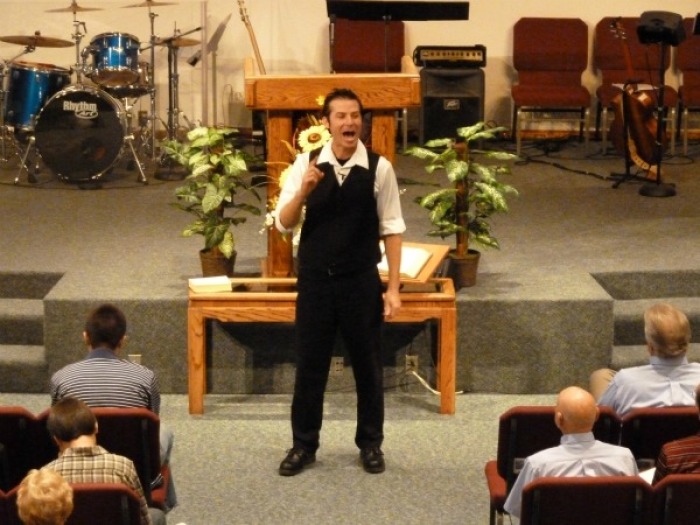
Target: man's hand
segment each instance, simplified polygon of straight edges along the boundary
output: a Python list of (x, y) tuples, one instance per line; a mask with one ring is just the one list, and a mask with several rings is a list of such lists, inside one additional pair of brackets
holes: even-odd
[(309, 164), (307, 169), (303, 174), (300, 192), (305, 200), (312, 191), (313, 191), (324, 176), (324, 172), (317, 167), (317, 158), (314, 158)]
[(398, 291), (387, 290), (384, 295), (384, 309), (383, 314), (386, 319), (390, 319), (397, 314), (401, 306), (401, 300)]

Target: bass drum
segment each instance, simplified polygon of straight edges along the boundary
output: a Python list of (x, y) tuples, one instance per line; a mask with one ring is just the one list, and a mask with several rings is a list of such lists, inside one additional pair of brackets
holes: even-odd
[(35, 141), (38, 152), (45, 164), (60, 178), (67, 181), (76, 181), (96, 180), (113, 165), (120, 155), (125, 135), (126, 124), (125, 111), (119, 101), (101, 90), (85, 85), (72, 85), (54, 95), (41, 110), (35, 128)]

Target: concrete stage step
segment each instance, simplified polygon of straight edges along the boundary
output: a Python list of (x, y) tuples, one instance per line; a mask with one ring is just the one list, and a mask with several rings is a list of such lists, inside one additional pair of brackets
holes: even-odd
[(43, 345), (44, 341), (44, 305), (41, 299), (0, 298), (0, 344), (7, 345)]
[(39, 345), (13, 345), (1, 344), (0, 350), (0, 392), (17, 393), (37, 393), (48, 392), (48, 367), (44, 347)]
[[(617, 345), (612, 348), (611, 368), (617, 370), (624, 368), (636, 366), (645, 365), (649, 363), (649, 354), (646, 345)], [(688, 357), (689, 361), (700, 362), (700, 342), (698, 343), (691, 343), (688, 353)]]

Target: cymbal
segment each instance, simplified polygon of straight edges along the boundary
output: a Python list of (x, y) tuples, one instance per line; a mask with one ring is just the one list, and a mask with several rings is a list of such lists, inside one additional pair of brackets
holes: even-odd
[(63, 8), (59, 8), (47, 10), (46, 12), (58, 13), (59, 12), (71, 12), (74, 14), (78, 12), (82, 12), (103, 10), (103, 8), (97, 8), (83, 7), (79, 6), (75, 0), (73, 0), (70, 6)]
[(171, 40), (165, 39), (160, 40), (156, 41), (156, 45), (172, 45), (172, 47), (180, 48), (181, 47), (188, 47), (200, 44), (202, 42), (199, 40), (182, 37), (178, 37)]
[(0, 36), (0, 41), (13, 44), (36, 47), (44, 47), (57, 48), (72, 47), (74, 43), (66, 40), (38, 35), (24, 36), (26, 35), (14, 35), (12, 36)]
[(176, 2), (166, 2), (155, 0), (144, 0), (142, 3), (135, 4), (124, 6), (124, 8), (131, 8), (150, 7), (167, 6), (172, 5), (176, 5)]

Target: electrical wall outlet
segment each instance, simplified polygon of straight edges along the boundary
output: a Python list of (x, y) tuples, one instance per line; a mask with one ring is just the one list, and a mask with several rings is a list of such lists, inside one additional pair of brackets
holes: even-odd
[(340, 374), (343, 372), (344, 366), (344, 359), (343, 357), (335, 356), (337, 357), (332, 357), (330, 370), (332, 374)]
[(417, 371), (418, 369), (418, 355), (406, 355), (405, 358), (405, 370), (406, 372)]

